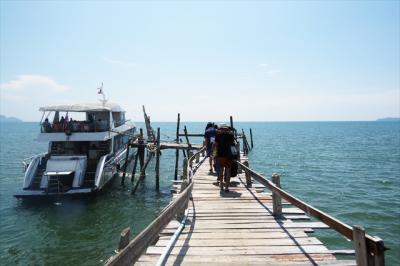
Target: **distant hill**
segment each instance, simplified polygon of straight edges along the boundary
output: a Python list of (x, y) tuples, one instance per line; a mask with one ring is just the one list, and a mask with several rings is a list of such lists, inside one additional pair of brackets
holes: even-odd
[(8, 122), (21, 122), (23, 121), (19, 119), (14, 117), (7, 117), (3, 115), (0, 115), (0, 123), (5, 122), (5, 123)]
[(377, 121), (400, 121), (400, 117), (389, 117), (385, 118), (381, 118), (376, 120)]

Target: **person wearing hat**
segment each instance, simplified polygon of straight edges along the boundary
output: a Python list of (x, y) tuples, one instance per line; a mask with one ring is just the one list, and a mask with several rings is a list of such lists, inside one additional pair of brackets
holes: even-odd
[[(234, 136), (232, 131), (225, 122), (218, 125), (217, 134), (215, 140), (215, 145), (217, 149), (217, 155), (219, 163), (219, 174), (218, 178), (221, 190), (223, 189), (223, 184), (225, 183), (225, 192), (229, 191), (230, 178), (231, 174), (231, 169), (233, 161), (233, 156), (231, 148), (234, 144)], [(225, 182), (223, 178), (225, 175)]]

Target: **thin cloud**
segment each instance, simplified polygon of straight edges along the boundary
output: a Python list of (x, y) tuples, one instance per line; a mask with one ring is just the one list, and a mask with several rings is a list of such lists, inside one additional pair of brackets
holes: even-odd
[(265, 63), (261, 63), (256, 66), (259, 68), (266, 68), (270, 66), (270, 65)]
[(68, 87), (57, 82), (53, 79), (51, 77), (39, 75), (19, 75), (16, 79), (6, 82), (0, 84), (0, 88), (2, 91), (15, 92), (19, 92), (24, 91), (35, 88), (48, 89), (55, 92), (63, 92), (68, 90)]
[(124, 67), (128, 67), (133, 68), (131, 67), (136, 67), (136, 63), (131, 62), (127, 61), (118, 60), (107, 58), (103, 58), (104, 61), (110, 64)]
[(268, 75), (272, 76), (278, 74), (282, 72), (280, 69), (277, 69), (270, 65), (270, 64), (265, 63), (261, 63), (257, 65), (257, 68), (264, 72)]

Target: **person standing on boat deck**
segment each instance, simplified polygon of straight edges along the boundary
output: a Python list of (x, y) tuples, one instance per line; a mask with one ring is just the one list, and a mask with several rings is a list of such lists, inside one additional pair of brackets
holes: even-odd
[[(230, 178), (231, 174), (231, 169), (233, 161), (233, 157), (231, 147), (234, 146), (234, 137), (233, 133), (225, 123), (221, 123), (218, 127), (217, 134), (215, 140), (215, 145), (217, 149), (217, 155), (219, 163), (219, 178), (221, 191), (223, 188), (224, 180), (225, 182), (225, 192), (229, 191)], [(225, 177), (225, 181), (224, 178), (222, 178)]]
[(50, 132), (52, 131), (51, 124), (50, 125), (49, 121), (47, 117), (44, 122), (42, 124), (44, 132)]
[(213, 164), (212, 147), (215, 141), (216, 133), (216, 131), (213, 124), (211, 122), (207, 122), (209, 123), (207, 124), (204, 136), (205, 138), (205, 144), (207, 152), (207, 157), (209, 157), (210, 171), (211, 174), (213, 171)]

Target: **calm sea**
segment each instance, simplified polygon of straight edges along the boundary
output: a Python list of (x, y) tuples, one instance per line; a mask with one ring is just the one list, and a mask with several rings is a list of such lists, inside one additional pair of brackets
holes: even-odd
[[(236, 124), (236, 128), (253, 129), (255, 147), (249, 156), (251, 167), (269, 177), (273, 172), (280, 172), (282, 187), (294, 195), (350, 225), (359, 224), (364, 226), (369, 234), (380, 236), (391, 250), (386, 253), (387, 265), (400, 265), (400, 122), (249, 122)], [(161, 190), (157, 193), (154, 188), (154, 164), (150, 164), (147, 178), (139, 187), (135, 195), (131, 195), (131, 184), (129, 179), (125, 187), (121, 187), (117, 178), (112, 186), (101, 196), (90, 199), (61, 199), (61, 205), (55, 205), (56, 199), (43, 202), (28, 202), (15, 199), (12, 194), (22, 186), (23, 177), (21, 159), (46, 151), (47, 144), (34, 141), (39, 128), (37, 123), (2, 123), (0, 130), (0, 265), (101, 265), (114, 251), (117, 246), (121, 230), (129, 226), (135, 235), (144, 228), (171, 199), (171, 182), (173, 178), (175, 153), (171, 151), (163, 151), (161, 163)], [(331, 230), (321, 230), (315, 234), (333, 249), (351, 248), (351, 244)], [(176, 123), (153, 123), (155, 127), (161, 127), (162, 139), (166, 141), (172, 141), (176, 128)], [(205, 123), (186, 123), (189, 132), (198, 133), (204, 130)]]

